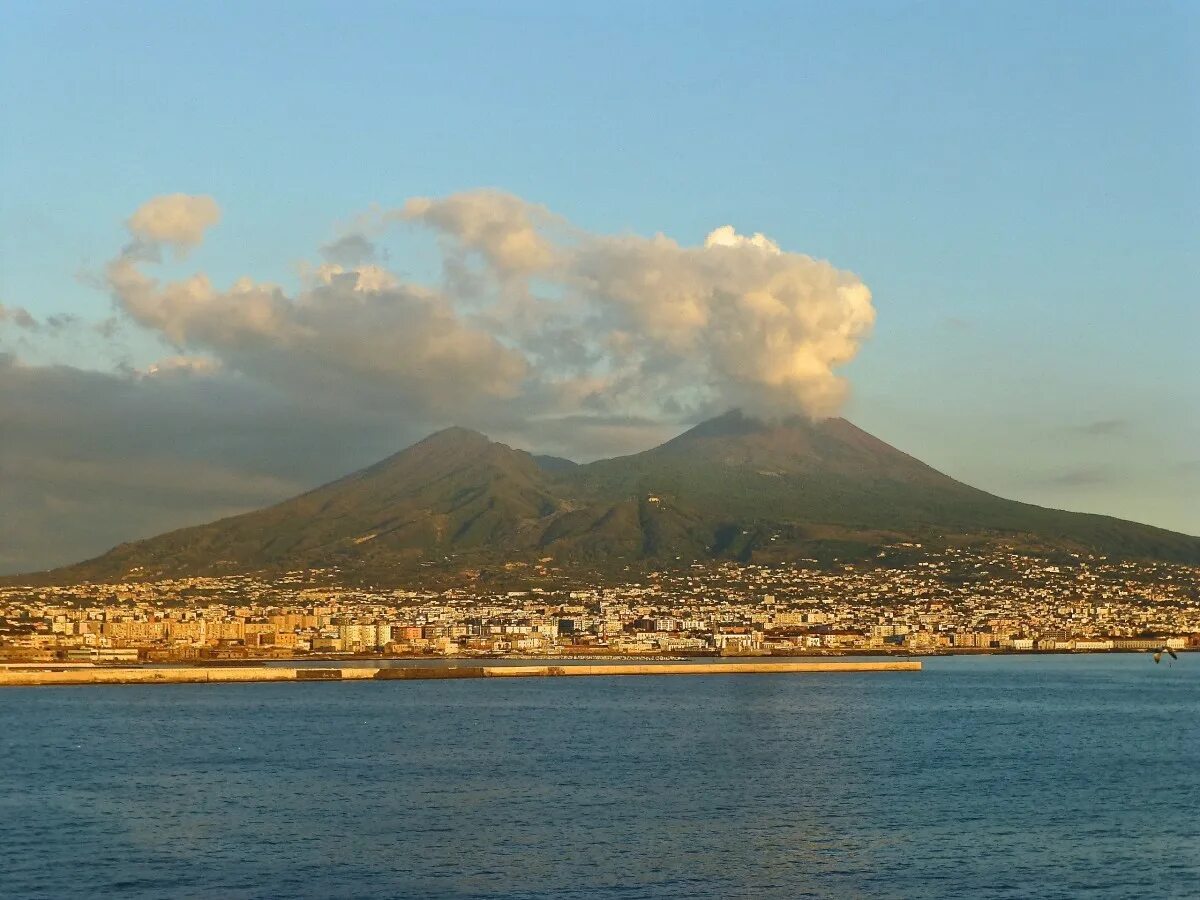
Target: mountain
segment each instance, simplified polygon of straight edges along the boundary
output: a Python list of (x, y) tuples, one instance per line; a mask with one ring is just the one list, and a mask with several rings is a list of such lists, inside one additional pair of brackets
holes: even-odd
[(1200, 539), (1108, 517), (1065, 512), (1006, 500), (962, 484), (840, 419), (815, 421), (799, 418), (767, 425), (735, 411), (704, 423), (649, 451), (583, 465), (517, 450), (461, 427), (444, 430), (370, 467), (270, 508), (120, 546), (96, 559), (46, 574), (46, 580), (67, 581), (337, 567), (348, 577), (400, 583), (523, 562), (549, 562), (558, 567), (601, 574), (644, 565), (672, 565), (718, 558), (764, 561), (853, 559), (874, 554), (882, 545), (905, 541), (941, 545), (954, 542), (1000, 542), (1033, 552), (1084, 551), (1116, 556), (1200, 564)]

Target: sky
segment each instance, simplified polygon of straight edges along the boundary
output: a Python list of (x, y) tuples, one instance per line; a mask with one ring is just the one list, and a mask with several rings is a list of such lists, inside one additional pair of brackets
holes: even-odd
[(1192, 3), (407, 3), (99, 4), (16, 0), (0, 10), (0, 572), (37, 569), (95, 555), (118, 543), (267, 504), (384, 457), (441, 426), (463, 424), (525, 448), (587, 459), (643, 449), (732, 404), (772, 414), (840, 415), (952, 476), (1005, 497), (1200, 533), (1200, 7)]

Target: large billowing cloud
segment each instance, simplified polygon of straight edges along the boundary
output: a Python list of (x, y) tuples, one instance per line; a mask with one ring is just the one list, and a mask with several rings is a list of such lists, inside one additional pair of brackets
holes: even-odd
[(874, 322), (870, 291), (858, 278), (825, 262), (782, 250), (764, 235), (742, 236), (726, 225), (714, 230), (702, 246), (684, 246), (667, 237), (583, 233), (546, 209), (498, 191), (475, 191), (439, 199), (419, 198), (375, 215), (377, 229), (403, 222), (431, 228), (442, 240), (446, 276), (439, 285), (408, 283), (374, 263), (373, 246), (358, 232), (327, 245), (346, 265), (330, 262), (309, 269), (308, 284), (295, 294), (246, 277), (223, 289), (201, 274), (163, 284), (146, 271), (154, 243), (193, 243), (219, 213), (201, 200), (177, 195), (148, 202), (129, 222), (137, 242), (111, 263), (107, 278), (120, 305), (136, 322), (161, 334), (179, 353), (201, 353), (220, 360), (226, 367), (285, 389), (343, 395), (370, 404), (403, 400), (404, 408), (464, 421), (592, 414), (680, 419), (737, 405), (765, 415), (836, 414), (847, 388), (835, 369), (852, 359)]
[(852, 359), (875, 320), (869, 289), (853, 275), (803, 255), (783, 252), (761, 234), (746, 239), (727, 226), (713, 231), (703, 247), (685, 247), (668, 238), (597, 237), (581, 242), (570, 260), (570, 276), (588, 301), (623, 404), (653, 389), (655, 395), (684, 406), (739, 407), (767, 415), (805, 413), (816, 418), (837, 413), (847, 388), (834, 369)]
[[(847, 390), (836, 369), (853, 357), (875, 318), (869, 290), (853, 274), (724, 225), (695, 247), (664, 236), (604, 235), (580, 230), (545, 208), (497, 191), (475, 191), (442, 198), (417, 198), (392, 209), (373, 209), (301, 267), (298, 286), (290, 289), (246, 276), (222, 286), (202, 271), (169, 280), (156, 268), (168, 249), (178, 257), (199, 247), (221, 214), (213, 198), (177, 194), (151, 199), (128, 218), (129, 242), (104, 271), (122, 325), (163, 345), (157, 362), (136, 361), (110, 372), (23, 363), (10, 353), (55, 334), (53, 315), (40, 322), (15, 305), (0, 310), (0, 573), (57, 565), (104, 551), (113, 544), (270, 503), (383, 457), (440, 426), (463, 424), (520, 447), (583, 459), (645, 449), (704, 416), (738, 405), (764, 415), (834, 415)], [(402, 238), (413, 229), (431, 232), (441, 250), (442, 277), (420, 284), (389, 270), (378, 242)], [(90, 329), (96, 341), (113, 329)]]

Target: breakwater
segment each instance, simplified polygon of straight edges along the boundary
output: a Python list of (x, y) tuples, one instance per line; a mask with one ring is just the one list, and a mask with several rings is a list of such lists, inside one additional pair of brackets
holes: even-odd
[(0, 668), (0, 686), (119, 684), (149, 684), (409, 680), (477, 678), (619, 676), (783, 674), (816, 674), (921, 670), (921, 662), (910, 660), (871, 660), (867, 661), (794, 662), (688, 662), (659, 664), (617, 663), (590, 665), (434, 666), (414, 667), (293, 667), (281, 666), (157, 667), (149, 666), (56, 668), (52, 665)]

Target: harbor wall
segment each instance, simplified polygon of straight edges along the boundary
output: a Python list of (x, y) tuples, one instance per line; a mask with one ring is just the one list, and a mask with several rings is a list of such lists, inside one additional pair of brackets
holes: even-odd
[(204, 667), (83, 667), (25, 666), (0, 668), (0, 686), (119, 684), (153, 684), (389, 680), (416, 680), (476, 678), (547, 677), (578, 676), (780, 674), (920, 671), (922, 662), (911, 660), (873, 660), (869, 661), (804, 662), (672, 663), (657, 664), (623, 663), (591, 665), (437, 666), (415, 667), (334, 667), (234, 666)]

